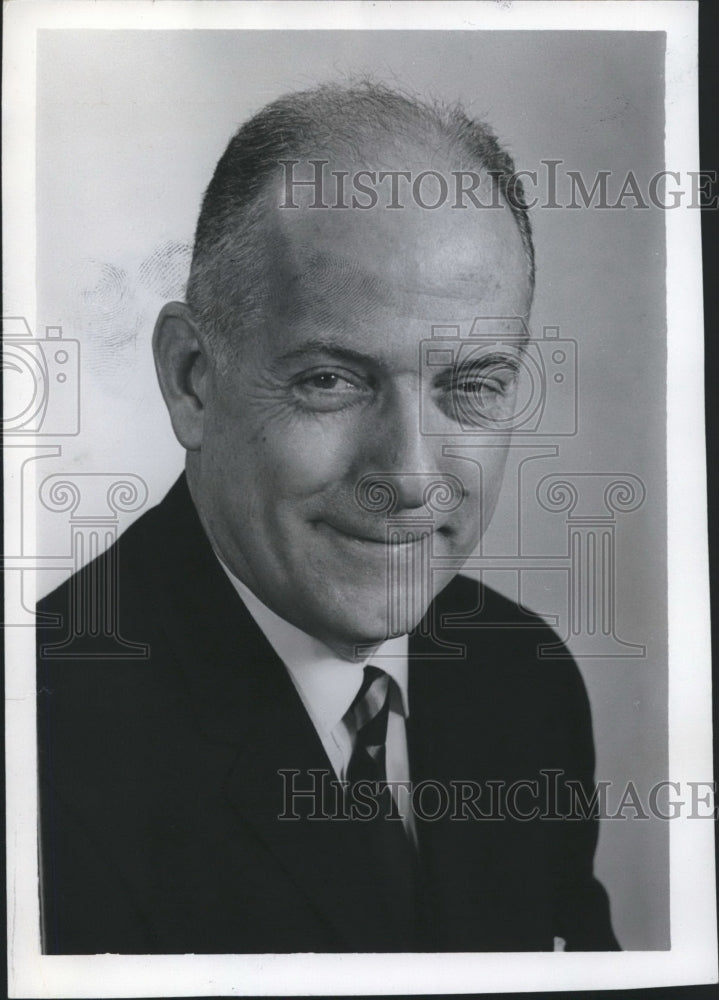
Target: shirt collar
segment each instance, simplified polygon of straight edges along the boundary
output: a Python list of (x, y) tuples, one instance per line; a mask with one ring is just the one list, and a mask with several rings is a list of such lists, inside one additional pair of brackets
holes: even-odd
[(286, 667), (317, 729), (328, 735), (342, 719), (362, 684), (364, 666), (370, 662), (384, 670), (396, 681), (401, 697), (403, 715), (407, 718), (409, 714), (408, 693), (408, 635), (388, 639), (371, 655), (364, 660), (356, 662), (343, 659), (322, 642), (281, 618), (267, 606), (219, 560), (223, 568), (254, 620)]

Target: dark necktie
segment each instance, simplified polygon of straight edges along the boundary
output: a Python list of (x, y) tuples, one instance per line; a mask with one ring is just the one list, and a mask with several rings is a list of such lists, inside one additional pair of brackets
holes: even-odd
[(354, 744), (346, 775), (347, 781), (353, 783), (360, 781), (386, 782), (386, 742), (387, 726), (394, 682), (385, 671), (371, 665), (364, 667), (363, 683), (344, 718), (354, 736)]
[[(399, 696), (395, 681), (381, 669), (368, 664), (364, 669), (363, 685), (343, 718), (354, 737), (353, 751), (346, 772), (346, 781), (352, 786), (359, 782), (369, 783), (373, 790), (372, 798), (378, 805), (377, 816), (362, 822), (369, 854), (368, 861), (378, 873), (390, 908), (395, 918), (399, 939), (404, 942), (401, 950), (414, 950), (417, 933), (418, 912), (416, 858), (414, 849), (407, 836), (389, 788), (386, 783), (386, 741), (388, 717), (393, 696)], [(351, 786), (347, 791), (352, 796)]]

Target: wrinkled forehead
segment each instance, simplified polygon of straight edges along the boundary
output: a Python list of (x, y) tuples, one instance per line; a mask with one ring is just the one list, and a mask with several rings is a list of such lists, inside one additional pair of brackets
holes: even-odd
[(530, 295), (527, 260), (516, 220), (506, 203), (494, 207), (454, 209), (450, 203), (429, 210), (407, 199), (402, 208), (390, 208), (382, 198), (371, 208), (314, 207), (314, 195), (294, 199), (294, 208), (286, 205), (280, 183), (270, 197), (268, 237), (272, 289), (278, 307), (301, 308), (341, 300), (342, 308), (393, 307), (408, 315), (441, 315), (449, 303), (466, 303), (469, 313), (494, 299), (510, 302), (515, 315), (527, 315)]

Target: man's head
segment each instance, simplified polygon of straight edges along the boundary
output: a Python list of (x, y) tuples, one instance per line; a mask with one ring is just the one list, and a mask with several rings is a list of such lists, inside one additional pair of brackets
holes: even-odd
[[(158, 373), (176, 434), (188, 452), (187, 479), (206, 531), (222, 560), (275, 612), (349, 657), (359, 646), (414, 628), (430, 601), (473, 551), (493, 511), (501, 483), (517, 370), (518, 343), (483, 353), (446, 340), (439, 355), (426, 349), (434, 327), (469, 329), (475, 317), (494, 317), (499, 340), (513, 329), (511, 318), (528, 315), (533, 285), (533, 250), (520, 187), (512, 182), (513, 165), (490, 132), (456, 109), (442, 110), (368, 84), (358, 88), (326, 88), (282, 99), (261, 112), (238, 132), (219, 163), (200, 215), (186, 306), (172, 303), (163, 310), (154, 335)], [(412, 198), (412, 180), (425, 170), (449, 181), (471, 170), (483, 178), (485, 208), (456, 207), (455, 191), (435, 209), (422, 207), (439, 200), (428, 185)], [(353, 179), (361, 172), (403, 172), (410, 194), (399, 209), (389, 190), (370, 210), (352, 206)], [(318, 176), (310, 160), (325, 160), (330, 191), (298, 186), (288, 200), (288, 160), (296, 178)]]

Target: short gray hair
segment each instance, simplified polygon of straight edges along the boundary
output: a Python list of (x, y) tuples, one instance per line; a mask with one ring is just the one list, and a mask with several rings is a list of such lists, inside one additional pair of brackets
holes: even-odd
[(197, 226), (186, 301), (216, 357), (228, 358), (227, 346), (238, 341), (241, 333), (261, 323), (268, 295), (268, 263), (264, 251), (267, 234), (268, 207), (264, 196), (279, 173), (281, 161), (330, 150), (356, 163), (372, 161), (382, 151), (401, 150), (409, 145), (425, 149), (430, 156), (440, 147), (460, 159), (462, 166), (485, 170), (514, 214), (527, 258), (530, 283), (533, 289), (535, 267), (532, 234), (523, 190), (510, 155), (501, 147), (494, 132), (487, 124), (470, 118), (461, 106), (425, 101), (370, 81), (347, 85), (326, 85), (284, 96), (270, 103), (239, 128), (218, 163), (204, 196)]

